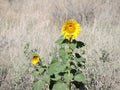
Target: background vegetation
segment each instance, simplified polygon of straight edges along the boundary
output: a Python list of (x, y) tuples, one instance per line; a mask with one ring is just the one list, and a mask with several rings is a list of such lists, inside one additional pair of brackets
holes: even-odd
[(37, 51), (41, 57), (45, 57), (44, 60), (45, 63), (49, 63), (51, 61), (51, 57), (56, 54), (57, 48), (54, 42), (57, 40), (60, 35), (61, 31), (61, 26), (65, 20), (72, 18), (77, 20), (80, 24), (81, 22), (82, 31), (77, 39), (82, 41), (86, 43), (85, 50), (86, 51), (85, 56), (87, 58), (86, 65), (86, 70), (84, 71), (89, 79), (91, 79), (89, 86), (93, 88), (93, 90), (120, 90), (120, 76), (119, 78), (120, 72), (120, 47), (119, 49), (120, 43), (120, 0), (0, 0), (0, 90), (31, 90), (31, 86), (33, 81), (33, 76), (29, 73), (33, 70), (30, 59), (26, 59), (24, 52), (26, 43), (29, 43), (29, 50), (37, 49)]

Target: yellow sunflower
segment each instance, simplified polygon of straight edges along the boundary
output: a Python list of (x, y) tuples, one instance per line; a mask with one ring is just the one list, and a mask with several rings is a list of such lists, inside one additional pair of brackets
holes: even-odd
[(78, 24), (76, 20), (72, 19), (71, 19), (67, 21), (66, 20), (62, 27), (62, 33), (66, 39), (70, 40), (70, 41), (76, 38), (80, 32), (81, 29), (80, 26), (79, 22)]
[(32, 59), (32, 64), (34, 64), (34, 65), (38, 63), (40, 60), (40, 56), (37, 54), (33, 54)]

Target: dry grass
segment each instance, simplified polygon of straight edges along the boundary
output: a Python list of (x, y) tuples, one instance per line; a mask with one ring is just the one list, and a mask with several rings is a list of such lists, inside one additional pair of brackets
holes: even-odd
[(32, 81), (32, 77), (29, 73), (32, 68), (30, 64), (31, 62), (25, 58), (24, 51), (24, 47), (26, 43), (30, 43), (30, 49), (36, 48), (41, 57), (45, 57), (45, 60), (49, 61), (51, 57), (49, 55), (50, 52), (55, 52), (56, 48), (54, 42), (58, 39), (60, 35), (60, 31), (62, 23), (66, 20), (72, 18), (76, 19), (82, 25), (82, 31), (78, 39), (86, 43), (86, 48), (85, 46), (86, 53), (85, 55), (87, 59), (86, 68), (85, 73), (88, 78), (92, 79), (92, 83), (88, 85), (94, 90), (120, 90), (120, 76), (119, 78), (120, 72), (120, 47), (119, 49), (120, 43), (120, 0), (0, 0), (0, 69), (0, 90), (31, 90)]

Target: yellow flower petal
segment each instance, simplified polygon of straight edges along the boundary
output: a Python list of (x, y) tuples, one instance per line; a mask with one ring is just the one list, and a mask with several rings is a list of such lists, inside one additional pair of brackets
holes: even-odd
[(78, 35), (80, 32), (81, 29), (80, 26), (79, 22), (78, 24), (76, 20), (72, 19), (71, 19), (67, 21), (63, 24), (62, 29), (62, 33), (66, 39), (71, 40), (75, 39)]
[(33, 54), (32, 58), (32, 62), (31, 60), (32, 64), (36, 65), (34, 64), (37, 64), (40, 60), (40, 58), (38, 54)]

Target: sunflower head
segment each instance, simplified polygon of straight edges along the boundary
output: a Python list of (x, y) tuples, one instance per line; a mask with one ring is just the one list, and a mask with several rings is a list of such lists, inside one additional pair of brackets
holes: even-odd
[(36, 65), (34, 64), (37, 64), (40, 60), (40, 56), (37, 54), (33, 54), (32, 58), (32, 62), (31, 60), (32, 64)]
[(66, 20), (62, 27), (62, 33), (66, 39), (70, 40), (70, 41), (76, 38), (80, 32), (81, 29), (80, 26), (79, 22), (78, 24), (76, 20), (72, 19), (71, 19), (67, 21)]

